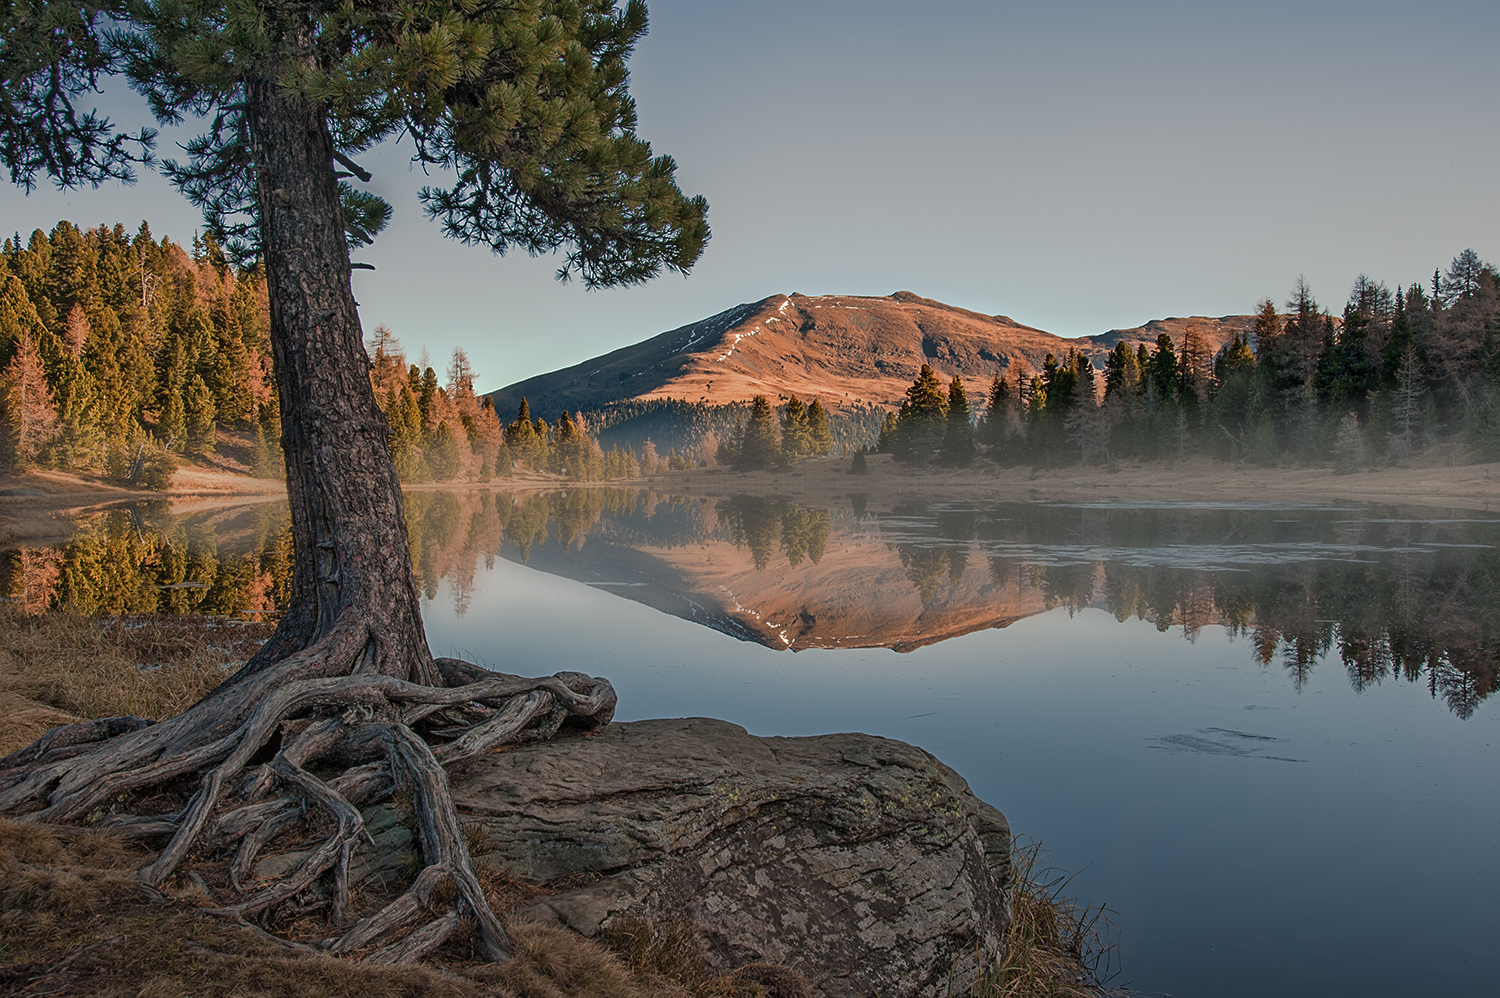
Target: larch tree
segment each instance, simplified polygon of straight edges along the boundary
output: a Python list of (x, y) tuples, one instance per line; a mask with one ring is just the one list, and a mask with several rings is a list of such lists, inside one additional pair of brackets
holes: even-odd
[(58, 417), (39, 351), (30, 335), (23, 333), (17, 341), (10, 361), (0, 373), (0, 429), (5, 430), (5, 439), (0, 440), (0, 456), (16, 467), (24, 467), (34, 463), (57, 435)]
[[(202, 0), (21, 0), (0, 10), (0, 156), (13, 181), (29, 189), (46, 177), (64, 189), (132, 178), (133, 167), (153, 160), (154, 129), (122, 131), (86, 103), (108, 78), (123, 76), (146, 100), (159, 125), (198, 119), (205, 130), (161, 169), (205, 216), (207, 231), (230, 257), (264, 267), (294, 552), (290, 602), (274, 635), (247, 664), (188, 712), (150, 725), (137, 718), (102, 719), (61, 728), (0, 762), (0, 812), (56, 823), (99, 813), (122, 835), (163, 836), (168, 842), (139, 876), (150, 885), (164, 884), (202, 841), (238, 846), (218, 908), (242, 919), (276, 909), (321, 882), (337, 932), (326, 949), (395, 963), (418, 959), (464, 927), (479, 954), (503, 960), (511, 947), (474, 874), (442, 767), (528, 734), (547, 736), (565, 722), (603, 723), (616, 699), (607, 681), (571, 673), (531, 681), (432, 656), (425, 639), (411, 567), (403, 501), (372, 386), (351, 284), (350, 248), (368, 243), (389, 217), (390, 205), (350, 181), (370, 179), (355, 159), (381, 141), (409, 137), (416, 161), (451, 182), (420, 192), (425, 209), (451, 237), (496, 251), (563, 252), (559, 278), (578, 277), (589, 287), (633, 284), (693, 266), (708, 239), (707, 204), (678, 190), (674, 162), (637, 137), (625, 61), (647, 25), (639, 0), (523, 0), (515, 3), (403, 0), (207, 3)], [(348, 925), (350, 855), (363, 836), (359, 805), (389, 791), (398, 782), (412, 796), (424, 868), (401, 897)], [(328, 835), (290, 874), (241, 890), (262, 845), (296, 827)], [(196, 777), (198, 789), (155, 814), (142, 802)]]

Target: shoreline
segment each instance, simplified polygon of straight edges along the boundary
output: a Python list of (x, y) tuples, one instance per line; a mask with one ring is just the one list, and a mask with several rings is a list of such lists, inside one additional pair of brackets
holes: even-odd
[(1210, 502), (1214, 503), (1333, 502), (1500, 512), (1500, 463), (1378, 469), (1340, 475), (1327, 468), (1238, 466), (1201, 457), (1175, 463), (1125, 464), (1112, 469), (1090, 466), (1036, 469), (1025, 467), (968, 469), (910, 468), (895, 464), (888, 455), (870, 455), (866, 475), (850, 474), (848, 458), (817, 458), (772, 472), (735, 472), (724, 469), (698, 469), (660, 474), (623, 483), (694, 495), (737, 494), (780, 497), (815, 505), (843, 505), (855, 494), (876, 505), (889, 506), (930, 499), (1029, 501)]
[[(1238, 466), (1201, 457), (1175, 463), (1127, 464), (1109, 468), (1086, 466), (1041, 469), (986, 466), (968, 469), (911, 468), (895, 464), (888, 455), (870, 455), (866, 475), (849, 474), (849, 457), (808, 458), (788, 467), (764, 472), (739, 472), (721, 468), (698, 468), (610, 481), (581, 482), (549, 474), (527, 474), (481, 482), (418, 483), (402, 487), (407, 492), (491, 490), (513, 493), (532, 493), (581, 488), (637, 488), (693, 496), (750, 495), (830, 507), (843, 506), (856, 498), (883, 508), (930, 500), (1268, 503), (1273, 502), (1351, 503), (1484, 512), (1500, 512), (1500, 462), (1454, 466), (1433, 462), (1432, 466), (1376, 469), (1340, 475), (1327, 468)], [(46, 470), (0, 478), (0, 546), (53, 543), (72, 536), (71, 518), (121, 502), (167, 501), (179, 513), (281, 500), (286, 493), (283, 482), (191, 467), (179, 469), (170, 489), (160, 492), (124, 488), (90, 475)]]

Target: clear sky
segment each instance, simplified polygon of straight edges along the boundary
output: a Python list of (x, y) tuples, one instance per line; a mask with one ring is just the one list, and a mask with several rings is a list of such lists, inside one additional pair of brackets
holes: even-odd
[[(774, 292), (884, 294), (903, 289), (982, 312), (1003, 314), (1062, 335), (1085, 335), (1169, 315), (1247, 313), (1263, 295), (1283, 300), (1300, 273), (1325, 305), (1338, 310), (1360, 271), (1391, 284), (1425, 279), (1468, 246), (1488, 260), (1500, 257), (1500, 61), (1500, 3), (1433, 0), (1154, 2), (1060, 0), (1030, 4), (949, 0), (649, 0), (652, 27), (631, 62), (641, 135), (677, 159), (683, 189), (708, 196), (713, 239), (690, 277), (664, 276), (641, 288), (591, 292), (554, 282), (555, 259), (494, 255), (444, 240), (414, 200), (425, 179), (398, 144), (363, 159), (396, 211), (391, 227), (360, 258), (379, 268), (354, 278), (366, 329), (387, 322), (414, 356), (425, 346), (440, 371), (455, 344), (467, 348), (484, 390), (563, 366)], [(159, 176), (147, 173), (135, 187), (65, 193), (0, 189), (5, 230), (148, 219), (156, 233), (189, 242), (200, 218)], [(145, 114), (133, 96), (109, 91), (100, 104), (125, 125)]]

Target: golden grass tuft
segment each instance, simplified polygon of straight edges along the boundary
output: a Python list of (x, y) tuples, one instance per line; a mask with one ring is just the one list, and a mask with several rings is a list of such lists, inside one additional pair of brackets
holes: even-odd
[(150, 719), (172, 716), (185, 710), (226, 678), (226, 669), (245, 661), (270, 634), (270, 624), (241, 624), (215, 618), (157, 616), (96, 618), (66, 613), (27, 615), (13, 606), (0, 606), (0, 711), (8, 720), (0, 734), (0, 756), (25, 746), (51, 727), (85, 718), (134, 715)]
[(1018, 839), (1014, 844), (1012, 862), (1015, 889), (1013, 921), (1006, 938), (1006, 958), (997, 966), (986, 969), (980, 981), (969, 991), (970, 998), (1031, 998), (1038, 995), (1059, 998), (1104, 998), (1125, 993), (1107, 986), (1101, 975), (1107, 972), (1117, 947), (1108, 940), (1113, 929), (1104, 906), (1081, 905), (1067, 895), (1074, 877), (1053, 872), (1041, 843)]

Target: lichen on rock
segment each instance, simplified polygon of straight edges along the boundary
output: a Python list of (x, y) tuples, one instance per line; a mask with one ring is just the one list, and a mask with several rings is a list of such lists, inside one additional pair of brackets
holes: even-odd
[(704, 929), (709, 964), (723, 973), (751, 963), (781, 964), (797, 970), (829, 998), (874, 994), (937, 995), (968, 988), (984, 964), (998, 960), (1011, 915), (1010, 830), (1002, 813), (975, 797), (961, 776), (921, 749), (896, 741), (862, 734), (763, 739), (725, 721), (692, 718), (613, 724), (587, 738), (562, 739), (473, 759), (452, 772), (456, 805), (486, 828), (487, 851), (476, 859), (537, 882), (590, 873), (598, 879), (541, 899), (519, 914), (596, 936), (619, 917), (694, 922)]

